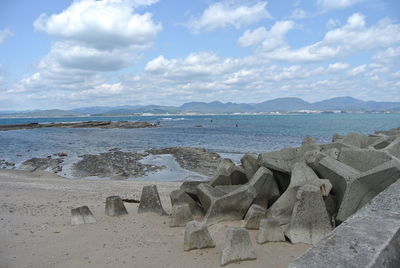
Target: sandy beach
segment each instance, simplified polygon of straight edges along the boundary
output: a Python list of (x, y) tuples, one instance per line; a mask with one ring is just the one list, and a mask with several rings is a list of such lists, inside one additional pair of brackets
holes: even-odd
[[(215, 248), (189, 251), (183, 251), (183, 241), (184, 227), (169, 228), (169, 216), (160, 216), (153, 214), (137, 214), (138, 203), (125, 203), (129, 214), (121, 217), (109, 217), (104, 214), (104, 203), (107, 196), (118, 195), (124, 198), (140, 199), (142, 186), (154, 183), (142, 181), (90, 180), (76, 179), (67, 179), (48, 172), (32, 172), (1, 169), (0, 177), (0, 267), (141, 267), (220, 267), (220, 259), (224, 243), (225, 231), (228, 226), (238, 226), (241, 222), (225, 222), (211, 226), (209, 230), (216, 244)], [(285, 267), (309, 248), (309, 245), (277, 242), (258, 245), (255, 241), (256, 231), (250, 231), (251, 238), (257, 254), (257, 260), (231, 264), (227, 267)], [(96, 223), (76, 226), (70, 225), (70, 209), (87, 204), (97, 219)], [(170, 213), (171, 208), (169, 193), (180, 186), (180, 182), (156, 182), (164, 208)]]

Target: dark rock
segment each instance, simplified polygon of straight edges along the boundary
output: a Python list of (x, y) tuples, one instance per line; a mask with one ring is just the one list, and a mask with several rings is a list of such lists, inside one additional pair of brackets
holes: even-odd
[(111, 152), (100, 153), (99, 155), (83, 155), (81, 160), (73, 165), (73, 172), (75, 176), (80, 177), (96, 176), (101, 177), (109, 177), (115, 179), (126, 179), (129, 177), (139, 177), (143, 176), (148, 172), (155, 172), (165, 167), (161, 166), (157, 166), (140, 163), (140, 160), (147, 155), (144, 154), (133, 152), (111, 151)]
[(63, 159), (42, 158), (41, 158), (33, 158), (23, 162), (20, 167), (20, 169), (29, 171), (33, 172), (34, 171), (51, 171), (55, 173), (62, 171), (62, 168), (60, 164), (63, 162)]
[(156, 149), (149, 150), (146, 152), (153, 154), (170, 154), (174, 156), (176, 160), (182, 168), (202, 174), (208, 176), (212, 176), (216, 170), (220, 162), (223, 160), (218, 153), (207, 152), (204, 148), (182, 147), (170, 147), (172, 148)]

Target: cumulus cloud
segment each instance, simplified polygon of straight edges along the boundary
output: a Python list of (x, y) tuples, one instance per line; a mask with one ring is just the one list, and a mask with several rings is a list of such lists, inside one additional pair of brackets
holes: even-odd
[(268, 31), (264, 28), (266, 27), (260, 27), (254, 30), (246, 30), (239, 39), (238, 41), (240, 46), (244, 47), (251, 46), (258, 44), (268, 37)]
[(331, 28), (329, 29), (335, 28), (341, 25), (341, 22), (339, 20), (333, 19), (332, 18), (328, 20), (327, 25), (326, 23), (327, 28)]
[(259, 2), (252, 5), (238, 5), (231, 1), (223, 1), (212, 4), (206, 9), (204, 11), (200, 17), (194, 18), (187, 23), (188, 27), (195, 32), (199, 32), (203, 30), (208, 31), (214, 30), (218, 28), (232, 27), (239, 29), (243, 27), (267, 18), (273, 18), (267, 10), (266, 11), (267, 2)]
[(380, 51), (374, 55), (373, 59), (378, 62), (389, 63), (390, 63), (394, 62), (399, 63), (400, 59), (400, 46), (396, 47), (390, 47), (382, 51)]
[(295, 25), (293, 21), (277, 21), (268, 31), (263, 27), (258, 28), (252, 31), (250, 30), (245, 31), (243, 35), (239, 39), (239, 44), (244, 47), (249, 46), (255, 45), (261, 43), (260, 46), (263, 51), (270, 51), (277, 48), (281, 46), (286, 46), (285, 37), (286, 33), (292, 29)]
[(321, 10), (326, 11), (346, 8), (353, 5), (357, 3), (363, 2), (365, 0), (317, 0), (317, 5)]
[(133, 13), (134, 5), (140, 3), (150, 3), (155, 1), (106, 1), (84, 0), (73, 2), (67, 9), (60, 13), (49, 16), (45, 14), (40, 15), (34, 22), (34, 26), (36, 30), (44, 32), (52, 36), (66, 40), (71, 40), (98, 49), (107, 50), (135, 45), (140, 46), (146, 46), (154, 40), (157, 34), (161, 29), (161, 24), (153, 22), (151, 13), (139, 14)]
[(292, 49), (288, 46), (284, 47), (280, 47), (264, 54), (267, 58), (275, 60), (281, 60), (295, 62), (303, 62), (322, 61), (344, 56), (381, 47), (387, 47), (400, 42), (400, 24), (395, 24), (390, 21), (385, 19), (370, 27), (366, 26), (365, 18), (362, 14), (356, 13), (348, 18), (347, 22), (344, 26), (328, 31), (322, 40), (310, 45), (296, 49)]
[(9, 37), (13, 35), (13, 31), (12, 33), (9, 29), (1, 29), (0, 32), (0, 44), (4, 43), (5, 40)]
[(290, 16), (291, 19), (302, 19), (307, 17), (307, 12), (305, 10), (301, 9), (295, 9)]
[(59, 96), (64, 96), (62, 91), (76, 91), (89, 92), (96, 91), (103, 92), (108, 89), (115, 93), (115, 87), (108, 87), (106, 82), (107, 78), (106, 72), (119, 70), (135, 63), (143, 51), (151, 46), (162, 27), (159, 23), (153, 22), (151, 13), (137, 14), (134, 9), (140, 6), (148, 6), (158, 1), (154, 0), (104, 0), (100, 1), (90, 0), (74, 1), (65, 11), (51, 15), (42, 14), (34, 23), (35, 29), (57, 38), (59, 40), (53, 43), (49, 52), (37, 65), (34, 73), (24, 78), (16, 85), (8, 90), (12, 92), (33, 92), (37, 93), (45, 91), (58, 92)]
[(215, 75), (222, 75), (230, 72), (241, 64), (241, 60), (232, 58), (220, 59), (216, 54), (209, 52), (190, 53), (187, 57), (178, 59), (167, 59), (162, 56), (160, 56), (148, 62), (145, 67), (145, 71), (153, 74), (154, 75), (160, 75), (165, 78), (172, 79), (186, 80), (195, 79), (201, 77), (209, 78)]

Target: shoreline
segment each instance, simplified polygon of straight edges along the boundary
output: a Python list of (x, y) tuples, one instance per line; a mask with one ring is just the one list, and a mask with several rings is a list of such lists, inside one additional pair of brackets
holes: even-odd
[(127, 129), (132, 128), (150, 128), (155, 127), (158, 125), (146, 122), (141, 122), (119, 121), (114, 122), (112, 121), (87, 121), (85, 122), (71, 122), (55, 123), (57, 122), (51, 123), (36, 123), (16, 124), (0, 125), (0, 131), (5, 131), (25, 129), (48, 128), (100, 128), (104, 129), (117, 128), (123, 128)]
[[(172, 211), (168, 193), (180, 187), (180, 182), (154, 182), (68, 179), (46, 172), (31, 172), (12, 170), (0, 170), (0, 224), (2, 231), (0, 235), (0, 267), (124, 267), (219, 267), (225, 232), (228, 226), (236, 226), (239, 222), (224, 222), (210, 227), (210, 232), (216, 243), (215, 248), (184, 252), (183, 247), (183, 239), (184, 227), (169, 228), (169, 217), (156, 215), (151, 213), (137, 214), (138, 203), (124, 203), (129, 214), (121, 217), (109, 217), (104, 214), (104, 199), (111, 195), (118, 195), (127, 199), (139, 199), (142, 187), (151, 184), (157, 184), (162, 204), (167, 212)], [(258, 257), (255, 261), (232, 264), (228, 267), (285, 267), (308, 249), (310, 245), (300, 244), (293, 245), (288, 242), (278, 242), (261, 245), (253, 243)], [(70, 208), (86, 205), (93, 211), (97, 223), (75, 226), (70, 225)], [(253, 240), (257, 231), (250, 231)]]

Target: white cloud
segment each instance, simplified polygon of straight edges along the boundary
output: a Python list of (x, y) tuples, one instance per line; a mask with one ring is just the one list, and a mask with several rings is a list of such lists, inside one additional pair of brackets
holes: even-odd
[(367, 27), (364, 15), (356, 13), (349, 17), (346, 24), (339, 28), (327, 32), (322, 40), (310, 45), (296, 49), (292, 49), (288, 46), (284, 47), (278, 47), (274, 50), (263, 54), (266, 58), (274, 60), (281, 60), (293, 62), (301, 62), (322, 61), (350, 55), (363, 51), (367, 51), (375, 48), (391, 46), (400, 42), (400, 24), (395, 24), (387, 20), (383, 20), (372, 26)]
[(320, 9), (324, 11), (334, 10), (337, 9), (341, 9), (346, 8), (357, 3), (363, 2), (365, 0), (317, 0), (317, 4)]
[(329, 68), (328, 66), (329, 69), (337, 71), (338, 70), (343, 70), (349, 68), (350, 65), (346, 63), (340, 62), (336, 62), (338, 63), (329, 64)]
[(87, 46), (75, 44), (70, 42), (63, 41), (61, 42), (56, 42), (52, 47), (47, 57), (47, 61), (51, 60), (58, 64), (63, 68), (70, 69), (93, 71), (116, 71), (132, 64), (138, 56), (138, 50), (132, 48), (124, 49), (102, 50)]
[(400, 59), (400, 46), (396, 47), (390, 47), (386, 49), (375, 54), (373, 58), (376, 61), (386, 63), (390, 63), (394, 62), (399, 63)]
[(240, 46), (244, 47), (251, 46), (258, 44), (264, 40), (268, 35), (268, 31), (264, 28), (266, 27), (260, 27), (254, 30), (246, 30), (239, 39), (238, 41)]
[(106, 1), (85, 0), (73, 2), (67, 9), (60, 13), (49, 16), (42, 14), (34, 23), (35, 29), (65, 40), (71, 40), (97, 49), (106, 50), (126, 47), (137, 46), (141, 47), (149, 45), (155, 38), (157, 34), (161, 29), (161, 25), (153, 22), (151, 13), (139, 14), (133, 13), (133, 7), (131, 1)]
[(341, 22), (339, 20), (331, 19), (333, 18), (329, 19), (326, 25), (328, 29), (329, 28), (330, 29), (335, 28), (341, 25)]
[(165, 78), (174, 80), (176, 79), (186, 81), (186, 80), (202, 78), (208, 79), (210, 77), (216, 75), (222, 75), (230, 72), (240, 65), (241, 65), (241, 61), (237, 59), (227, 58), (223, 60), (219, 58), (216, 54), (208, 52), (199, 52), (190, 54), (187, 57), (179, 59), (167, 59), (162, 56), (160, 56), (148, 62), (145, 67), (145, 71), (155, 75), (159, 75)]
[[(102, 73), (110, 71), (117, 71), (135, 63), (143, 51), (151, 46), (157, 34), (161, 29), (161, 25), (153, 21), (150, 13), (138, 14), (134, 12), (136, 7), (149, 5), (158, 1), (154, 0), (105, 0), (101, 1), (89, 0), (74, 1), (67, 9), (57, 14), (49, 16), (42, 14), (34, 23), (35, 29), (46, 33), (60, 40), (53, 43), (49, 52), (37, 65), (34, 73), (24, 78), (18, 83), (8, 90), (12, 93), (27, 92), (43, 93), (45, 91), (58, 92), (59, 96), (65, 96), (65, 91), (77, 91), (92, 92), (97, 90), (103, 92), (107, 90), (106, 83), (107, 77)], [(110, 92), (116, 92), (114, 87)]]
[(348, 72), (348, 74), (354, 76), (358, 75), (367, 71), (367, 65), (365, 64), (361, 64), (363, 65), (360, 65), (354, 68)]
[(293, 21), (277, 21), (268, 31), (263, 27), (258, 28), (252, 31), (248, 30), (244, 32), (244, 33), (239, 39), (239, 44), (244, 47), (254, 45), (261, 43), (261, 49), (264, 51), (270, 51), (274, 49), (278, 48), (282, 46), (286, 46), (285, 38), (285, 34), (292, 29), (295, 25)]
[(392, 73), (392, 76), (396, 78), (400, 78), (400, 69), (399, 71)]
[(262, 20), (268, 18), (273, 18), (267, 10), (266, 11), (267, 2), (259, 2), (252, 5), (238, 5), (233, 2), (227, 1), (223, 1), (212, 4), (206, 9), (200, 17), (191, 19), (187, 24), (190, 29), (195, 32), (199, 32), (203, 30), (208, 31), (214, 30), (218, 28), (224, 28), (230, 26), (238, 29), (248, 25)]
[(292, 19), (302, 19), (307, 17), (307, 12), (305, 10), (301, 9), (295, 9), (292, 13), (290, 17)]
[(0, 44), (4, 43), (5, 40), (9, 37), (14, 35), (13, 32), (12, 32), (8, 29), (1, 29), (0, 32)]

